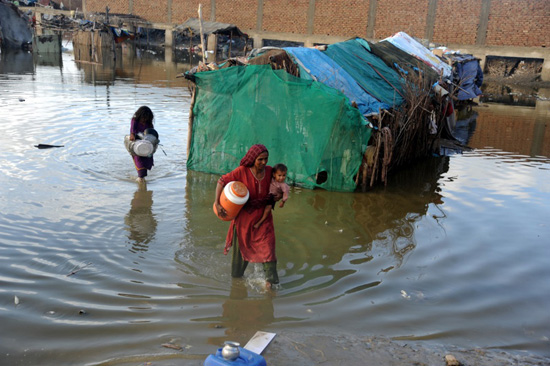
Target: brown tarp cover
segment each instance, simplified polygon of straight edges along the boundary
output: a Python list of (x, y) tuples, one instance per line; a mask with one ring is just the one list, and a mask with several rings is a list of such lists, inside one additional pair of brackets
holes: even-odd
[(400, 49), (388, 41), (381, 41), (376, 43), (369, 43), (372, 53), (380, 58), (390, 67), (394, 69), (400, 74), (404, 71), (413, 74), (417, 74), (419, 69), (428, 80), (432, 85), (438, 80), (439, 76), (429, 65)]
[[(237, 26), (233, 24), (216, 22), (206, 21), (203, 20), (202, 24), (202, 28), (203, 34), (207, 35), (212, 34), (219, 34), (230, 35), (233, 37), (238, 37), (247, 36)], [(188, 34), (191, 33), (196, 35), (200, 34), (200, 20), (197, 18), (189, 18), (186, 22), (176, 27), (176, 31)]]
[(299, 77), (299, 69), (296, 64), (292, 61), (287, 52), (281, 49), (271, 49), (249, 60), (248, 63), (254, 65), (270, 64), (273, 69), (285, 69), (287, 73)]

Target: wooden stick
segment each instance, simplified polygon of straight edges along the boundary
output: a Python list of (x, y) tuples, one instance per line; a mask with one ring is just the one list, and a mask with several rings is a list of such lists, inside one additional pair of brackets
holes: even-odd
[(94, 62), (87, 61), (77, 60), (75, 59), (74, 61), (78, 63), (92, 64), (95, 65), (102, 65), (102, 63)]
[(353, 55), (365, 62), (381, 77), (400, 95), (404, 100), (405, 98), (405, 96), (391, 83), (375, 68), (372, 64), (361, 57), (355, 54)]
[(196, 84), (193, 88), (190, 106), (190, 108), (188, 126), (187, 150), (187, 156), (186, 158), (188, 161), (190, 152), (192, 136), (193, 125), (194, 121), (194, 117), (193, 110), (196, 99), (196, 91), (197, 87)]
[(398, 94), (404, 99), (405, 99), (405, 96), (391, 83), (369, 62), (366, 63), (381, 77), (391, 86), (395, 89)]

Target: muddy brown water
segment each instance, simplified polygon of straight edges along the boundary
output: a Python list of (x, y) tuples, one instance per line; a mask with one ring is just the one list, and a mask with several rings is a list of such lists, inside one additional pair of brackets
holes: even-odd
[[(455, 134), (474, 150), (429, 159), (391, 176), (389, 184), (366, 193), (339, 193), (293, 188), (287, 205), (275, 212), (280, 289), (266, 294), (258, 268), (249, 268), (243, 280), (231, 280), (229, 258), (222, 254), (228, 224), (217, 219), (211, 211), (217, 176), (186, 170), (187, 126), (190, 96), (184, 80), (176, 77), (189, 66), (142, 51), (139, 58), (126, 58), (108, 66), (76, 63), (69, 49), (58, 58), (20, 53), (0, 53), (0, 108), (3, 120), (0, 136), (0, 365), (59, 365), (138, 364), (176, 357), (198, 364), (227, 339), (244, 343), (258, 330), (287, 334), (378, 336), (420, 344), (492, 349), (550, 358), (550, 120), (548, 101), (539, 95), (530, 104), (518, 106), (487, 102), (461, 115)], [(162, 144), (146, 185), (138, 186), (134, 166), (122, 143), (134, 111), (143, 104), (152, 108)], [(45, 150), (33, 147), (39, 143), (64, 146)]]

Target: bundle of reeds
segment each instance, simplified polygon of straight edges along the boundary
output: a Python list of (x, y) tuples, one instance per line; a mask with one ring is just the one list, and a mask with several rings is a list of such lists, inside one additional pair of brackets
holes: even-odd
[[(430, 83), (419, 74), (406, 76), (403, 86), (405, 103), (397, 109), (382, 112), (378, 118), (371, 120), (374, 126), (373, 134), (365, 155), (361, 169), (362, 180), (361, 186), (363, 191), (379, 182), (386, 184), (388, 173), (397, 168), (423, 158), (430, 155), (436, 147), (436, 142), (440, 135), (445, 117), (446, 98), (432, 92)], [(432, 119), (437, 127), (435, 132), (431, 126)]]

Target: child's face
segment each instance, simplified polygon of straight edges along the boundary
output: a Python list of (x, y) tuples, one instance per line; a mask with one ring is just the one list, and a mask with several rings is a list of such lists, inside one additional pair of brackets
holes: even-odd
[(273, 178), (278, 182), (281, 183), (285, 182), (286, 178), (287, 171), (282, 171), (278, 170), (273, 174)]

